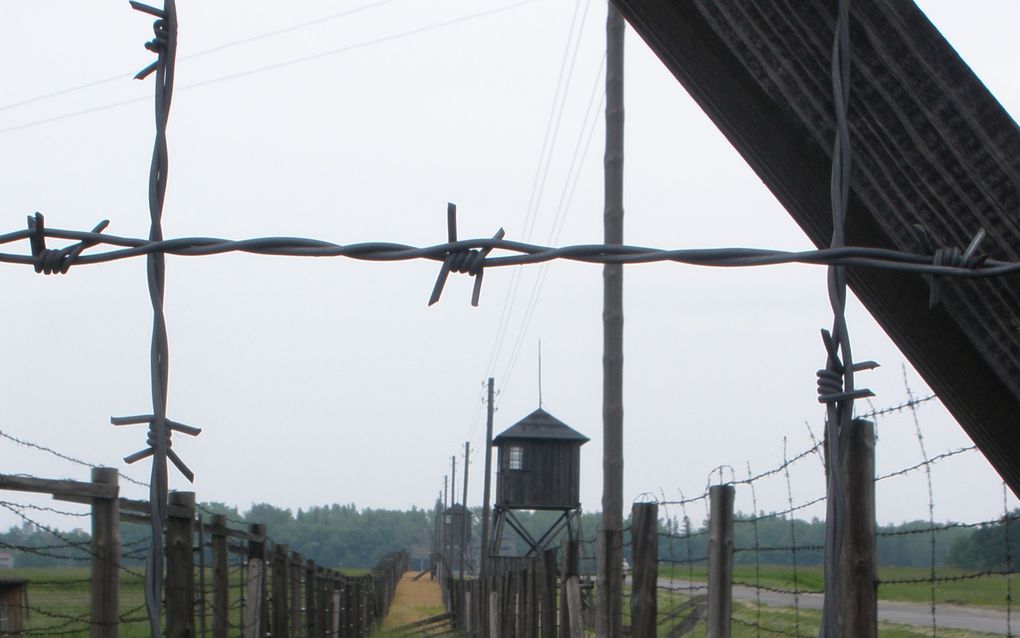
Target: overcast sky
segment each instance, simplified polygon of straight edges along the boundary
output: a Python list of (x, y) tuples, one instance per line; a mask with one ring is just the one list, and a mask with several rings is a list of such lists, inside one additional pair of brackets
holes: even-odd
[[(446, 240), (445, 204), (458, 204), (460, 238), (491, 236), (502, 225), (509, 239), (559, 245), (601, 242), (604, 3), (564, 0), (322, 1), (291, 3), (181, 1), (177, 85), (169, 129), (169, 184), (164, 217), (165, 236), (306, 236), (342, 243), (380, 240), (426, 246)], [(257, 501), (296, 508), (336, 502), (383, 508), (430, 507), (465, 440), (473, 445), (469, 502), (481, 504), (484, 379), (492, 374), (498, 390), (497, 433), (538, 407), (538, 340), (542, 340), (544, 408), (593, 440), (582, 449), (582, 502), (587, 511), (601, 508), (601, 266), (568, 263), (487, 270), (480, 308), (470, 308), (471, 278), (453, 275), (438, 306), (425, 307), (439, 267), (435, 262), (383, 263), (234, 255), (168, 259), (166, 305), (171, 354), (168, 417), (205, 429), (198, 439), (175, 436), (174, 448), (197, 474), (194, 487), (172, 471), (171, 486), (244, 508)], [(625, 268), (625, 501), (646, 492), (697, 495), (717, 465), (758, 472), (781, 463), (785, 436), (791, 455), (810, 446), (807, 424), (820, 434), (823, 411), (815, 399), (815, 370), (825, 363), (818, 330), (831, 324), (823, 268), (803, 266), (716, 270), (672, 264)], [(129, 79), (153, 59), (141, 44), (151, 37), (150, 19), (119, 2), (11, 4), (0, 22), (0, 223), (4, 232), (24, 228), (26, 213), (43, 212), (48, 226), (84, 230), (107, 217), (113, 234), (142, 237), (148, 233), (147, 180), (153, 133), (151, 83)], [(109, 417), (150, 412), (148, 361), (151, 317), (142, 258), (43, 277), (22, 266), (1, 266), (5, 305), (0, 336), (0, 431), (145, 480), (148, 466), (125, 466), (120, 458), (144, 447), (143, 427), (113, 428)], [(629, 31), (626, 47), (626, 242), (666, 248), (737, 246), (808, 249), (810, 242), (639, 37)], [(1015, 72), (1020, 5), (1012, 0), (925, 0), (919, 4), (1011, 113), (1020, 112), (1020, 83)], [(979, 453), (942, 462), (934, 469), (936, 518), (975, 521), (1002, 515), (1002, 484)], [(879, 408), (905, 400), (904, 358), (855, 300), (848, 313), (855, 355), (884, 365), (859, 377)], [(881, 523), (927, 517), (927, 489), (921, 472), (881, 484), (877, 498)], [(878, 467), (881, 474), (922, 460), (911, 415), (879, 421)], [(0, 439), (0, 471), (87, 480), (87, 469)], [(971, 443), (941, 405), (931, 403), (918, 412), (929, 456)], [(821, 463), (810, 458), (794, 467), (792, 499), (801, 503), (824, 493)], [(786, 483), (779, 478), (758, 487), (759, 510), (786, 508)], [(118, 79), (17, 106), (25, 100), (112, 77)], [(908, 364), (905, 377), (917, 396), (929, 390)], [(3, 494), (5, 501), (45, 504), (23, 494)], [(19, 522), (4, 509), (0, 528)], [(144, 490), (127, 485), (125, 495), (141, 499)]]

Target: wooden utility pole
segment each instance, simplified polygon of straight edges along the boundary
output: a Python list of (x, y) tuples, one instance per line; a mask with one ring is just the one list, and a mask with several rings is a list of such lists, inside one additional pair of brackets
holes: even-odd
[(494, 380), (491, 376), (487, 382), (487, 412), (484, 475), (481, 548), (480, 567), (479, 579), (484, 582), (488, 574), (489, 538), (490, 499), (491, 481), (492, 447), (494, 412), (493, 402), (494, 398)]
[[(447, 523), (452, 523), (452, 510), (448, 519), (444, 512), (444, 519), (443, 519), (445, 531), (447, 535), (446, 553), (446, 557), (448, 565), (451, 569), (451, 577), (452, 575), (452, 564), (454, 559), (453, 552), (455, 536), (453, 532), (452, 526), (447, 525)], [(456, 503), (455, 493), (456, 491), (456, 455), (451, 455), (451, 462), (450, 498), (451, 504), (451, 509)]]
[[(623, 635), (622, 604), (623, 451), (623, 269), (621, 264), (606, 264), (603, 271), (604, 287), (603, 327), (604, 331), (603, 376), (603, 519), (598, 542), (597, 635), (601, 638), (619, 638)], [(604, 187), (604, 243), (608, 245), (623, 244), (623, 163), (624, 141), (623, 66), (624, 21), (612, 2), (608, 2), (607, 26), (606, 107), (606, 141), (604, 159), (605, 182)]]
[(462, 520), (459, 576), (462, 581), (464, 578), (464, 566), (466, 558), (466, 552), (470, 530), (470, 517), (467, 505), (470, 446), (470, 442), (465, 442), (465, 459), (463, 469), (463, 489), (462, 504), (464, 508)]

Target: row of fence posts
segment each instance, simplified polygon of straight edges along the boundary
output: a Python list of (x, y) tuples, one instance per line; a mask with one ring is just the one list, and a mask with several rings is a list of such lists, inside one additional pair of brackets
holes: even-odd
[[(442, 582), (448, 610), (453, 616), (454, 627), (468, 636), (484, 636), (490, 638), (583, 638), (586, 629), (594, 625), (589, 582), (582, 582), (578, 567), (578, 550), (576, 541), (568, 540), (561, 547), (559, 565), (556, 550), (546, 550), (536, 559), (492, 560), (494, 574), (481, 579), (457, 579), (447, 570)], [(727, 638), (730, 634), (732, 574), (734, 546), (733, 523), (734, 488), (730, 484), (710, 487), (710, 514), (707, 634), (708, 638)], [(655, 637), (658, 630), (658, 505), (654, 503), (635, 503), (632, 508), (631, 538), (633, 575), (630, 599), (630, 636)]]
[[(579, 638), (593, 624), (582, 601), (590, 586), (579, 582), (577, 544), (570, 540), (562, 545), (561, 569), (557, 569), (555, 550), (547, 550), (534, 560), (489, 558), (493, 569), (482, 579), (457, 580), (447, 571), (443, 571), (444, 601), (454, 617), (454, 624), (468, 636), (546, 638), (562, 637)], [(877, 568), (876, 564), (874, 426), (870, 421), (855, 420), (847, 441), (843, 465), (837, 469), (848, 488), (843, 519), (847, 521), (842, 551), (836, 558), (836, 573), (843, 595), (834, 606), (840, 637), (869, 638), (877, 637)], [(735, 488), (731, 483), (709, 487), (709, 533), (706, 624), (706, 638), (729, 638), (731, 634)], [(633, 504), (631, 531), (633, 574), (630, 602), (632, 636), (655, 637), (658, 630), (658, 506), (655, 502)]]
[[(260, 638), (269, 634), (276, 638), (361, 638), (369, 636), (388, 612), (398, 582), (409, 566), (406, 552), (386, 554), (367, 575), (352, 576), (316, 565), (282, 544), (271, 543), (264, 524), (249, 524), (245, 530), (230, 528), (224, 515), (212, 515), (209, 522), (198, 516), (194, 492), (169, 492), (165, 540), (166, 570), (165, 609), (166, 637), (173, 638), (208, 636), (207, 617), (211, 617), (211, 637), (225, 638), (240, 625), (243, 638)], [(91, 504), (91, 638), (117, 638), (120, 624), (120, 589), (121, 561), (120, 522), (148, 524), (149, 502), (120, 498), (117, 469), (93, 468), (90, 482), (0, 475), (0, 489), (48, 493), (56, 499)], [(231, 554), (241, 554), (242, 571), (239, 623), (231, 623)], [(211, 583), (206, 584), (206, 550), (211, 553)], [(207, 608), (210, 591), (213, 608)]]
[[(388, 612), (398, 582), (409, 565), (406, 552), (386, 554), (367, 575), (353, 576), (319, 566), (312, 560), (304, 560), (298, 552), (291, 552), (286, 544), (269, 543), (266, 525), (253, 523), (245, 530), (231, 529), (224, 515), (213, 515), (208, 526), (199, 518), (197, 548), (190, 545), (195, 536), (194, 493), (171, 492), (167, 531), (167, 637), (172, 638), (205, 635), (206, 596), (195, 596), (194, 552), (199, 556), (198, 576), (205, 578), (205, 548), (212, 551), (212, 638), (227, 638), (231, 629), (230, 552), (242, 553), (245, 566), (242, 599), (243, 637), (254, 638), (271, 635), (275, 638), (364, 638), (369, 637)], [(196, 634), (196, 601), (201, 626)], [(231, 538), (245, 541), (240, 545), (230, 543)]]
[[(448, 570), (439, 569), (440, 581), (444, 586), (444, 601), (453, 617), (454, 626), (467, 636), (545, 638), (580, 638), (593, 623), (582, 602), (588, 587), (582, 584), (578, 573), (577, 546), (573, 540), (562, 545), (559, 570), (555, 550), (547, 550), (534, 560), (492, 560), (494, 574), (481, 579), (458, 579)], [(709, 488), (709, 526), (706, 629), (706, 638), (727, 638), (731, 635), (732, 587), (734, 556), (734, 486), (716, 485)], [(654, 503), (634, 503), (632, 510), (631, 534), (633, 575), (630, 599), (630, 636), (655, 637), (659, 629), (658, 597), (658, 505)], [(842, 558), (860, 569), (861, 560), (868, 561), (866, 552)], [(851, 614), (861, 613), (859, 601), (847, 602), (858, 606)], [(867, 624), (867, 616), (857, 623)]]

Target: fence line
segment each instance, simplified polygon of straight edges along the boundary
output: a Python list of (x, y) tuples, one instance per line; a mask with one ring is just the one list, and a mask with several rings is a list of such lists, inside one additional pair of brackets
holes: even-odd
[[(310, 569), (302, 569), (303, 557), (271, 539), (264, 525), (247, 523), (243, 530), (230, 525), (244, 522), (218, 514), (211, 517), (194, 505), (193, 493), (170, 492), (167, 537), (166, 631), (168, 636), (214, 636), (240, 635), (245, 638), (264, 635), (345, 638), (364, 638), (372, 634), (389, 608), (397, 582), (407, 567), (407, 555), (402, 552), (387, 554), (365, 575), (352, 576), (308, 562)], [(1, 547), (18, 553), (91, 565), (93, 574), (86, 578), (27, 578), (21, 604), (6, 607), (4, 619), (17, 625), (0, 627), (0, 633), (27, 636), (112, 636), (123, 626), (145, 623), (150, 619), (138, 597), (144, 575), (124, 564), (143, 560), (149, 548), (149, 536), (120, 543), (116, 528), (108, 535), (96, 528), (98, 502), (113, 503), (121, 524), (148, 524), (149, 502), (120, 498), (116, 490), (97, 480), (109, 468), (94, 468), (92, 483), (0, 474), (0, 491), (27, 489), (72, 502), (91, 503), (91, 514), (1, 500), (0, 505), (22, 519), (22, 529), (54, 538), (54, 543), (40, 544), (0, 542)], [(93, 521), (93, 534), (62, 532), (31, 517), (37, 511), (80, 519), (89, 515)], [(207, 554), (221, 555), (219, 565), (228, 567), (219, 578), (214, 571), (207, 582)], [(96, 588), (112, 583), (112, 596), (95, 597)], [(112, 577), (102, 576), (103, 565), (114, 568)], [(228, 613), (221, 616), (215, 604), (224, 605)], [(304, 628), (304, 634), (295, 633), (293, 628)], [(112, 614), (102, 615), (111, 606)]]

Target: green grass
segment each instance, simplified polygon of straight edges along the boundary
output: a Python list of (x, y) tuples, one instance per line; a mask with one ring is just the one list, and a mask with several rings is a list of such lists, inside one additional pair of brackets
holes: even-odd
[[(978, 578), (936, 584), (935, 603), (986, 607), (1005, 611), (1007, 604), (1007, 580), (1005, 576), (991, 575)], [(736, 565), (733, 574), (734, 582), (752, 585), (757, 582), (766, 587), (793, 590), (795, 583), (792, 567), (788, 566), (761, 565), (757, 581), (755, 565)], [(931, 586), (926, 582), (915, 584), (901, 584), (879, 585), (878, 595), (880, 600), (925, 603), (931, 603)], [(822, 591), (824, 587), (822, 568), (818, 566), (798, 567), (796, 582), (799, 591)], [(927, 579), (931, 572), (926, 568), (890, 567), (879, 567), (879, 580)], [(707, 581), (707, 572), (704, 566), (696, 566), (693, 571), (679, 567), (660, 568), (660, 578), (692, 579), (701, 582)], [(936, 577), (953, 577), (968, 574), (965, 570), (939, 568), (936, 572)]]
[[(29, 613), (24, 622), (24, 629), (43, 635), (57, 634), (70, 638), (89, 637), (91, 586), (89, 582), (90, 571), (89, 567), (48, 567), (44, 568), (14, 568), (0, 573), (4, 578), (29, 580), (28, 599)], [(119, 634), (122, 638), (141, 638), (149, 635), (147, 615), (144, 605), (143, 567), (137, 566), (120, 572), (119, 605), (121, 618), (128, 621), (120, 625)], [(207, 590), (206, 625), (211, 631), (212, 623), (212, 568), (207, 568), (205, 581)], [(239, 572), (235, 566), (231, 570), (231, 600), (239, 598), (241, 585)], [(352, 577), (370, 574), (369, 568), (342, 568), (341, 572)], [(230, 623), (241, 624), (240, 609), (235, 606), (231, 612)], [(200, 608), (196, 606), (196, 632), (200, 624)], [(196, 575), (196, 589), (200, 586)]]
[[(29, 613), (23, 628), (43, 635), (55, 633), (71, 638), (89, 636), (91, 584), (87, 581), (91, 571), (86, 567), (66, 567), (62, 568), (19, 568), (3, 571), (4, 578), (29, 579), (28, 598)], [(119, 602), (120, 614), (127, 620), (141, 620), (120, 625), (119, 635), (125, 638), (145, 637), (149, 635), (144, 606), (144, 596), (141, 576), (121, 571)]]
[[(820, 611), (802, 610), (798, 611), (791, 607), (772, 607), (764, 606), (758, 611), (753, 603), (736, 601), (733, 605), (733, 622), (731, 626), (733, 638), (758, 638), (779, 633), (807, 638), (817, 636), (821, 618)], [(932, 635), (930, 626), (917, 627), (880, 622), (878, 626), (880, 638), (918, 638)], [(995, 635), (965, 630), (939, 628), (939, 637), (944, 638), (983, 638)], [(686, 600), (687, 596), (665, 593), (659, 593), (659, 614), (665, 613), (674, 606)], [(706, 627), (702, 621), (687, 635), (692, 637), (705, 635)], [(660, 635), (664, 635), (667, 627), (660, 626)]]

